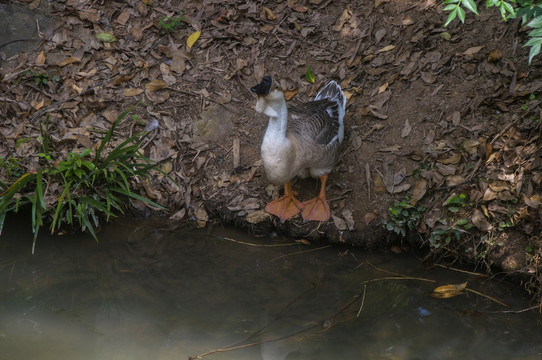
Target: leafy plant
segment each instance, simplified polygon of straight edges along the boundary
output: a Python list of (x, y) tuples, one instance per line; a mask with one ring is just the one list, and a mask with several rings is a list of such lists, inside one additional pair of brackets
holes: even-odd
[(468, 198), (466, 194), (462, 193), (458, 195), (454, 194), (447, 199), (445, 203), (445, 206), (447, 206), (449, 211), (455, 213), (459, 212), (459, 210), (467, 205)]
[[(529, 56), (529, 65), (532, 59), (540, 53), (542, 42), (542, 0), (513, 0), (510, 2), (503, 0), (486, 0), (486, 8), (495, 7), (499, 9), (502, 19), (505, 21), (512, 18), (521, 18), (521, 23), (532, 29), (527, 36), (531, 38), (523, 46), (530, 47)], [(457, 17), (463, 24), (465, 20), (465, 8), (474, 14), (478, 14), (476, 3), (472, 0), (446, 0), (442, 3), (445, 5), (444, 10), (449, 12), (445, 27)]]
[(405, 237), (407, 231), (416, 229), (420, 222), (423, 214), (425, 211), (425, 207), (421, 206), (414, 206), (410, 205), (408, 196), (403, 201), (394, 203), (393, 205), (389, 207), (389, 213), (390, 219), (383, 222), (387, 230), (394, 232)]
[(158, 22), (158, 26), (161, 30), (161, 32), (163, 35), (167, 34), (172, 33), (178, 30), (183, 26), (185, 22), (181, 14), (181, 11), (179, 11), (177, 16), (173, 16), (169, 17), (165, 16)]
[(439, 248), (443, 245), (448, 245), (454, 238), (459, 241), (462, 233), (468, 233), (468, 231), (474, 224), (469, 223), (467, 219), (461, 217), (461, 219), (449, 222), (445, 219), (438, 220), (439, 224), (434, 229), (431, 233), (428, 240), (431, 247), (435, 248)]
[[(23, 174), (10, 186), (0, 182), (0, 233), (7, 213), (11, 211), (17, 212), (20, 206), (31, 205), (32, 228), (34, 235), (33, 252), (39, 230), (43, 226), (45, 221), (49, 220), (52, 234), (64, 224), (80, 227), (82, 231), (88, 230), (97, 241), (97, 236), (94, 229), (99, 226), (100, 217), (105, 216), (107, 222), (117, 212), (123, 212), (123, 208), (135, 199), (160, 208), (161, 206), (131, 191), (130, 181), (134, 179), (144, 179), (148, 177), (148, 172), (153, 169), (160, 170), (156, 167), (160, 164), (153, 163), (140, 152), (139, 147), (148, 133), (137, 134), (127, 139), (120, 144), (110, 149), (115, 129), (133, 107), (120, 115), (105, 135), (92, 157), (92, 149), (86, 149), (80, 152), (73, 151), (68, 154), (66, 159), (58, 161), (50, 150), (48, 131), (42, 128), (42, 153), (38, 154), (46, 163), (35, 172)], [(59, 185), (58, 194), (49, 194), (47, 190), (53, 182)]]
[(49, 78), (49, 74), (46, 72), (33, 72), (32, 75), (34, 82), (36, 86), (39, 86), (40, 84), (47, 85), (49, 81), (57, 82), (61, 79), (59, 75), (53, 75), (50, 80)]

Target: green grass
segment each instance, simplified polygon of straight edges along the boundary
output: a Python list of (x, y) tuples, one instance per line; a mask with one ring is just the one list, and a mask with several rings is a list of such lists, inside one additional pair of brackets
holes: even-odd
[[(132, 107), (120, 115), (105, 134), (100, 145), (94, 152), (90, 148), (79, 151), (71, 151), (64, 160), (55, 158), (50, 148), (52, 140), (47, 131), (48, 123), (41, 127), (42, 151), (39, 155), (41, 159), (40, 166), (35, 172), (30, 172), (20, 175), (16, 166), (11, 171), (4, 169), (4, 175), (13, 180), (9, 186), (0, 181), (0, 234), (8, 212), (17, 212), (23, 206), (31, 206), (32, 228), (34, 235), (32, 251), (33, 253), (39, 231), (43, 225), (48, 223), (51, 233), (55, 233), (62, 226), (76, 227), (88, 232), (98, 241), (95, 230), (99, 225), (101, 218), (106, 221), (120, 213), (135, 199), (162, 209), (163, 207), (131, 191), (131, 180), (148, 181), (149, 170), (161, 171), (157, 168), (158, 164), (153, 162), (142, 154), (139, 147), (148, 134), (145, 132), (134, 135), (116, 146), (112, 147), (115, 129), (134, 107)], [(54, 184), (58, 185), (59, 195), (57, 199), (50, 201), (55, 196), (47, 190)], [(12, 164), (14, 160), (8, 160), (8, 164)]]

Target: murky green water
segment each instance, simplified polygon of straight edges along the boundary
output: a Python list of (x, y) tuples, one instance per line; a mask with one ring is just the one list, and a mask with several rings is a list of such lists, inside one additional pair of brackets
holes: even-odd
[[(509, 310), (488, 299), (472, 293), (448, 299), (436, 299), (429, 296), (433, 288), (444, 283), (459, 283), (469, 280), (469, 287), (509, 304), (513, 310), (529, 307), (527, 295), (501, 281), (483, 279), (440, 268), (426, 269), (412, 256), (374, 255), (353, 249), (298, 245), (280, 246), (288, 242), (269, 238), (252, 238), (233, 230), (218, 228), (200, 231), (166, 230), (152, 223), (122, 220), (102, 230), (100, 245), (82, 235), (39, 239), (35, 255), (30, 255), (31, 234), (21, 230), (22, 226), (9, 226), (0, 238), (0, 359), (185, 359), (233, 344), (263, 343), (241, 349), (207, 355), (204, 359), (506, 359), (540, 359), (542, 355), (542, 332), (535, 313), (488, 313)], [(395, 275), (376, 270), (368, 264), (411, 277), (434, 279), (435, 283), (417, 280), (375, 280)], [(364, 287), (363, 281), (375, 279)]]

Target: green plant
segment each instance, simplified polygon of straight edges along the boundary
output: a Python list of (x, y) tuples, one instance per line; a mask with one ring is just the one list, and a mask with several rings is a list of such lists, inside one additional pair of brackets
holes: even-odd
[[(107, 132), (93, 155), (91, 149), (85, 149), (81, 152), (71, 151), (65, 160), (55, 159), (51, 151), (47, 129), (42, 129), (42, 153), (38, 154), (46, 163), (34, 172), (21, 175), (10, 187), (0, 182), (0, 233), (7, 213), (11, 211), (17, 212), (20, 206), (31, 205), (32, 228), (34, 235), (33, 252), (39, 230), (47, 219), (50, 223), (50, 229), (53, 234), (63, 223), (71, 227), (78, 226), (83, 231), (87, 230), (97, 241), (97, 236), (94, 229), (99, 225), (100, 217), (104, 216), (107, 221), (132, 201), (139, 200), (159, 208), (161, 206), (131, 191), (130, 181), (136, 179), (147, 180), (149, 171), (153, 169), (160, 171), (157, 163), (153, 163), (140, 152), (139, 147), (149, 133), (142, 133), (132, 136), (113, 148), (111, 146), (115, 129), (132, 108), (120, 115)], [(52, 184), (58, 184), (55, 194), (48, 190)]]
[(409, 204), (409, 198), (405, 197), (403, 201), (394, 203), (393, 205), (389, 207), (389, 220), (385, 220), (383, 223), (388, 231), (392, 231), (405, 237), (407, 231), (416, 229), (420, 222), (423, 214), (425, 211), (425, 207), (421, 206), (413, 206)]
[(459, 212), (459, 210), (467, 205), (468, 199), (467, 195), (462, 193), (458, 195), (454, 194), (453, 194), (446, 200), (445, 205), (449, 211), (455, 213)]
[(469, 224), (467, 219), (461, 218), (462, 219), (448, 221), (445, 219), (441, 219), (437, 221), (439, 223), (433, 230), (430, 235), (428, 240), (431, 247), (435, 248), (439, 248), (443, 245), (448, 245), (454, 238), (459, 241), (462, 233), (468, 233), (468, 230), (473, 226), (470, 222)]
[(185, 22), (181, 14), (183, 12), (179, 11), (177, 16), (173, 16), (169, 17), (165, 16), (163, 18), (159, 20), (158, 25), (158, 26), (161, 30), (162, 35), (172, 33), (178, 30), (183, 26)]
[[(499, 9), (501, 17), (505, 21), (512, 18), (521, 18), (521, 23), (532, 29), (527, 36), (531, 38), (522, 46), (530, 47), (528, 63), (531, 63), (532, 59), (540, 53), (542, 42), (542, 0), (512, 0), (508, 2), (504, 0), (486, 0), (486, 8), (495, 7)], [(442, 3), (445, 5), (444, 10), (449, 12), (445, 27), (457, 17), (463, 24), (465, 20), (465, 8), (474, 14), (478, 14), (476, 3), (472, 0), (446, 0)]]

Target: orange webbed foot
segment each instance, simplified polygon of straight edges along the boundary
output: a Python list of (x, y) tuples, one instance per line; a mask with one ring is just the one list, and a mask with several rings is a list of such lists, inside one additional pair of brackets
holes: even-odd
[(283, 222), (292, 217), (298, 214), (303, 208), (303, 206), (294, 196), (296, 193), (292, 191), (289, 181), (285, 186), (285, 194), (281, 197), (267, 204), (265, 211), (280, 218), (281, 221)]

